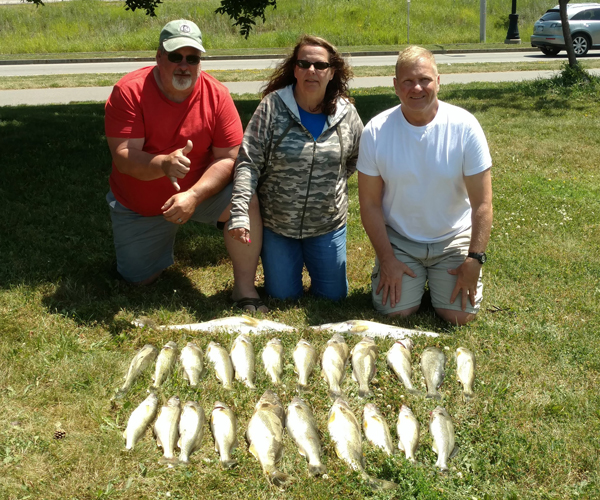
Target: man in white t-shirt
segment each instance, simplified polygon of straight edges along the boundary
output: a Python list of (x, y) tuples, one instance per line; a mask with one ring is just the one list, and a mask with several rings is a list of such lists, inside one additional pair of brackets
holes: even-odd
[(399, 54), (393, 86), (401, 104), (374, 117), (365, 128), (361, 139), (358, 163), (359, 196), (362, 222), (377, 255), (372, 277), (372, 295), (375, 308), (384, 314), (408, 316), (418, 310), (428, 280), (433, 307), (443, 319), (462, 326), (476, 317), (482, 297), (481, 268), (486, 259), (485, 250), (490, 236), (493, 214), (492, 207), (491, 158), (483, 130), (474, 116), (465, 110), (438, 100), (440, 78), (433, 54), (422, 47), (410, 46)]

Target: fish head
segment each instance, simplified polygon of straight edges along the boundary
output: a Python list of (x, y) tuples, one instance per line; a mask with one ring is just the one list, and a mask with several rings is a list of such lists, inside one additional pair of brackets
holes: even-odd
[(267, 345), (272, 345), (281, 346), (282, 344), (281, 340), (278, 338), (272, 338), (274, 339), (270, 339), (267, 343)]
[(277, 395), (271, 390), (267, 390), (261, 397), (259, 401), (256, 406), (256, 408), (266, 405), (281, 406), (281, 402)]
[(413, 341), (410, 337), (406, 337), (408, 338), (398, 340), (395, 342), (405, 349), (409, 351), (411, 351), (414, 345)]
[(166, 405), (170, 407), (175, 407), (179, 408), (181, 407), (181, 403), (179, 398), (176, 394), (175, 396), (173, 396), (168, 400)]

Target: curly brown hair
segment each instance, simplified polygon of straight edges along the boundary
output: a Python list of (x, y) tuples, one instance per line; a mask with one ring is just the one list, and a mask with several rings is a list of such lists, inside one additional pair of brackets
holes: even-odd
[(326, 49), (329, 54), (329, 62), (334, 71), (334, 76), (327, 86), (324, 98), (321, 104), (321, 111), (327, 115), (335, 114), (337, 98), (346, 98), (350, 102), (355, 102), (348, 94), (348, 82), (353, 76), (352, 70), (337, 49), (337, 48), (324, 39), (316, 36), (308, 35), (303, 35), (294, 48), (292, 53), (275, 69), (262, 93), (263, 98), (268, 94), (292, 84), (296, 83), (296, 79), (294, 75), (294, 70), (299, 51), (304, 46), (318, 46)]

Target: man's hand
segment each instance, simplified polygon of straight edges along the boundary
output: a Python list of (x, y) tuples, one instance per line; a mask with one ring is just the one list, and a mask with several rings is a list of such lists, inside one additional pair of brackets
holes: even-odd
[(405, 274), (413, 278), (417, 277), (415, 273), (405, 264), (401, 262), (394, 256), (384, 261), (380, 261), (380, 280), (376, 292), (377, 296), (383, 289), (382, 305), (386, 305), (388, 295), (390, 299), (390, 305), (393, 309), (400, 301), (403, 275)]
[(251, 243), (250, 236), (250, 232), (248, 229), (242, 228), (235, 228), (237, 229), (232, 229), (228, 231), (231, 237), (232, 238), (244, 244), (249, 244)]
[(452, 269), (448, 269), (449, 274), (457, 276), (457, 281), (450, 298), (450, 304), (452, 304), (456, 299), (460, 292), (462, 295), (462, 300), (461, 309), (465, 312), (467, 304), (467, 297), (468, 297), (472, 306), (475, 306), (476, 300), (476, 293), (479, 275), (481, 268), (481, 264), (475, 259), (468, 257), (458, 268)]
[(161, 167), (164, 173), (172, 183), (178, 193), (181, 189), (177, 181), (178, 178), (182, 180), (189, 171), (191, 162), (186, 155), (190, 153), (193, 147), (192, 141), (188, 140), (186, 145), (184, 148), (178, 149), (166, 156), (162, 162)]
[(197, 201), (196, 197), (192, 191), (184, 191), (184, 192), (176, 194), (169, 198), (161, 208), (161, 209), (166, 220), (176, 224), (183, 224), (188, 221), (195, 211), (197, 205)]

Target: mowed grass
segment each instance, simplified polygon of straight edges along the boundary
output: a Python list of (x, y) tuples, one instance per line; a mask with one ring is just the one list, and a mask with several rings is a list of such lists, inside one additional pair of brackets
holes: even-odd
[[(142, 401), (150, 384), (150, 369), (121, 403), (110, 402), (135, 352), (148, 341), (159, 347), (171, 339), (182, 345), (193, 338), (204, 350), (211, 339), (230, 347), (228, 334), (193, 334), (132, 327), (131, 320), (144, 315), (159, 324), (198, 322), (237, 314), (231, 306), (232, 270), (220, 233), (210, 228), (188, 223), (179, 232), (175, 250), (176, 262), (153, 287), (135, 288), (121, 281), (116, 272), (109, 215), (104, 198), (111, 162), (103, 134), (102, 104), (0, 108), (0, 149), (3, 153), (0, 201), (3, 217), (0, 227), (0, 415), (0, 490), (7, 499), (303, 498), (533, 499), (598, 498), (600, 433), (599, 352), (597, 337), (600, 326), (600, 182), (596, 165), (600, 152), (600, 121), (597, 115), (598, 91), (557, 92), (552, 86), (536, 82), (518, 84), (477, 84), (444, 86), (439, 97), (475, 112), (486, 133), (494, 162), (493, 173), (495, 219), (484, 272), (484, 303), (476, 322), (460, 329), (439, 321), (426, 301), (420, 312), (411, 318), (390, 320), (376, 316), (370, 302), (370, 275), (374, 254), (360, 223), (356, 179), (351, 180), (348, 248), (350, 296), (339, 305), (307, 296), (297, 303), (270, 301), (268, 318), (299, 327), (298, 334), (280, 334), (285, 348), (284, 387), (276, 390), (286, 406), (295, 394), (292, 351), (299, 337), (310, 339), (321, 353), (330, 334), (307, 331), (306, 326), (351, 319), (367, 319), (440, 333), (438, 339), (416, 338), (413, 354), (413, 381), (424, 388), (418, 364), (423, 349), (431, 344), (443, 347), (448, 358), (443, 404), (453, 417), (459, 450), (446, 475), (438, 474), (427, 428), (428, 414), (437, 403), (408, 395), (386, 366), (384, 356), (392, 341), (381, 340), (374, 402), (382, 409), (396, 442), (395, 423), (402, 403), (410, 405), (421, 424), (421, 446), (417, 453), (418, 466), (410, 466), (401, 455), (390, 457), (364, 444), (368, 473), (400, 484), (397, 493), (374, 492), (336, 456), (325, 425), (330, 402), (324, 382), (314, 373), (306, 399), (314, 409), (321, 432), (329, 478), (311, 479), (293, 441), (286, 435), (282, 470), (294, 476), (295, 482), (284, 494), (269, 486), (242, 438), (254, 405), (264, 390), (271, 388), (257, 356), (269, 337), (255, 337), (258, 391), (252, 392), (238, 383), (233, 394), (223, 391), (210, 368), (199, 391), (190, 390), (178, 372), (170, 378), (160, 396), (199, 400), (208, 414), (217, 398), (233, 406), (240, 420), (237, 470), (221, 471), (208, 428), (190, 467), (170, 470), (158, 464), (160, 454), (149, 432), (132, 453), (124, 453), (122, 434), (131, 411)], [(474, 402), (462, 403), (452, 353), (460, 345), (474, 350), (478, 363)], [(360, 89), (353, 93), (363, 121), (398, 102), (391, 89)], [(236, 103), (245, 124), (258, 104), (257, 96), (236, 96)], [(344, 389), (359, 420), (363, 405), (348, 371)], [(53, 439), (56, 428), (66, 431), (65, 439)], [(360, 338), (347, 336), (351, 348)], [(262, 294), (262, 274), (257, 281)]]

